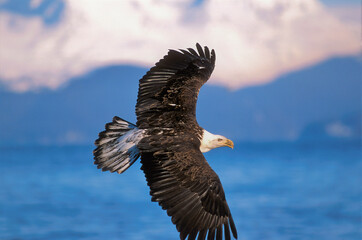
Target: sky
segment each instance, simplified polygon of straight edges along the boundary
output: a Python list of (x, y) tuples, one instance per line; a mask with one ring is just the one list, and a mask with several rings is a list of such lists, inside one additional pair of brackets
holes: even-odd
[(57, 89), (71, 79), (103, 66), (124, 64), (145, 67), (150, 67), (167, 53), (168, 49), (195, 47), (196, 42), (214, 49), (217, 57), (215, 70), (209, 83), (236, 90), (243, 87), (267, 83), (286, 73), (298, 70), (336, 56), (355, 55), (360, 52), (361, 21), (360, 1), (274, 0), (165, 0), (144, 0), (132, 1), (106, 0), (100, 1), (78, 0), (0, 0), (0, 80), (3, 85), (16, 92), (32, 91), (41, 88)]

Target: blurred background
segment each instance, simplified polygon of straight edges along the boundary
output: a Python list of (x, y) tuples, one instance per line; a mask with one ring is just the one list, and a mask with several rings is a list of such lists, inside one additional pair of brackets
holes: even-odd
[(115, 114), (131, 122), (136, 122), (134, 111), (137, 95), (138, 81), (150, 67), (167, 53), (168, 49), (195, 48), (196, 41), (216, 50), (216, 68), (208, 83), (201, 89), (197, 109), (198, 123), (210, 132), (224, 135), (234, 141), (236, 149), (216, 149), (204, 155), (220, 177), (241, 239), (316, 239), (361, 239), (362, 164), (361, 153), (361, 2), (353, 0), (267, 0), (202, 0), (132, 1), (108, 0), (100, 1), (78, 0), (0, 0), (0, 239), (178, 239), (178, 233), (166, 213), (155, 203), (150, 202), (149, 190), (138, 162), (122, 175), (101, 172), (93, 164), (93, 142)]

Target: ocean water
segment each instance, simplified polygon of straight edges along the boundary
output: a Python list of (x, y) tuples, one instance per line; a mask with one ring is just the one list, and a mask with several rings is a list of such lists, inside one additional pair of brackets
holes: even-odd
[[(132, 240), (153, 239), (178, 239), (178, 233), (166, 213), (157, 204), (150, 201), (149, 191), (138, 161), (123, 174), (102, 172), (93, 165), (92, 154), (93, 146), (29, 147), (0, 147), (0, 240), (21, 239), (51, 240), (64, 239), (128, 239)], [(282, 143), (239, 144), (233, 150), (224, 148), (211, 151), (205, 155), (210, 164), (220, 177), (238, 230), (239, 239), (252, 240), (324, 240), (361, 240), (362, 167), (360, 143), (299, 144)]]

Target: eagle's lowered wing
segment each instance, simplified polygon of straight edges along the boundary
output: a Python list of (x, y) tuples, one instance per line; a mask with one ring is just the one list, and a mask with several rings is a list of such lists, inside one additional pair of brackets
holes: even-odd
[[(192, 141), (181, 143), (181, 136), (178, 138), (170, 137), (168, 143), (165, 142), (161, 148), (160, 142), (153, 144), (152, 139), (146, 140), (149, 149), (154, 144), (153, 151), (158, 148), (161, 150), (154, 152), (144, 153), (141, 161), (143, 170), (147, 179), (153, 201), (157, 201), (163, 209), (167, 210), (168, 215), (172, 217), (172, 221), (176, 226), (180, 234), (180, 239), (195, 239), (196, 235), (200, 239), (205, 239), (207, 234), (209, 239), (214, 239), (221, 240), (224, 234), (226, 240), (230, 240), (230, 228), (234, 237), (237, 238), (237, 233), (233, 219), (225, 198), (225, 195), (219, 178), (206, 161), (202, 153), (196, 148)], [(165, 140), (168, 138), (164, 136)]]

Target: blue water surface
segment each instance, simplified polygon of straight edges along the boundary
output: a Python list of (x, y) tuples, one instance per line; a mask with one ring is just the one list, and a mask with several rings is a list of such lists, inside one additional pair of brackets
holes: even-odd
[[(93, 165), (92, 154), (92, 146), (36, 147), (0, 147), (0, 239), (32, 239), (36, 240), (49, 239), (55, 240), (60, 239), (128, 239), (132, 240), (153, 239), (178, 239), (178, 233), (166, 213), (157, 204), (150, 201), (149, 190), (138, 162), (123, 174), (102, 172)], [(302, 144), (298, 143), (263, 143), (251, 144), (239, 143), (233, 151), (227, 148), (213, 150), (205, 155), (210, 164), (220, 177), (239, 233), (239, 239), (258, 240), (266, 239), (271, 240), (323, 240), (357, 240), (361, 239), (361, 185), (362, 179), (361, 147), (359, 143)]]

